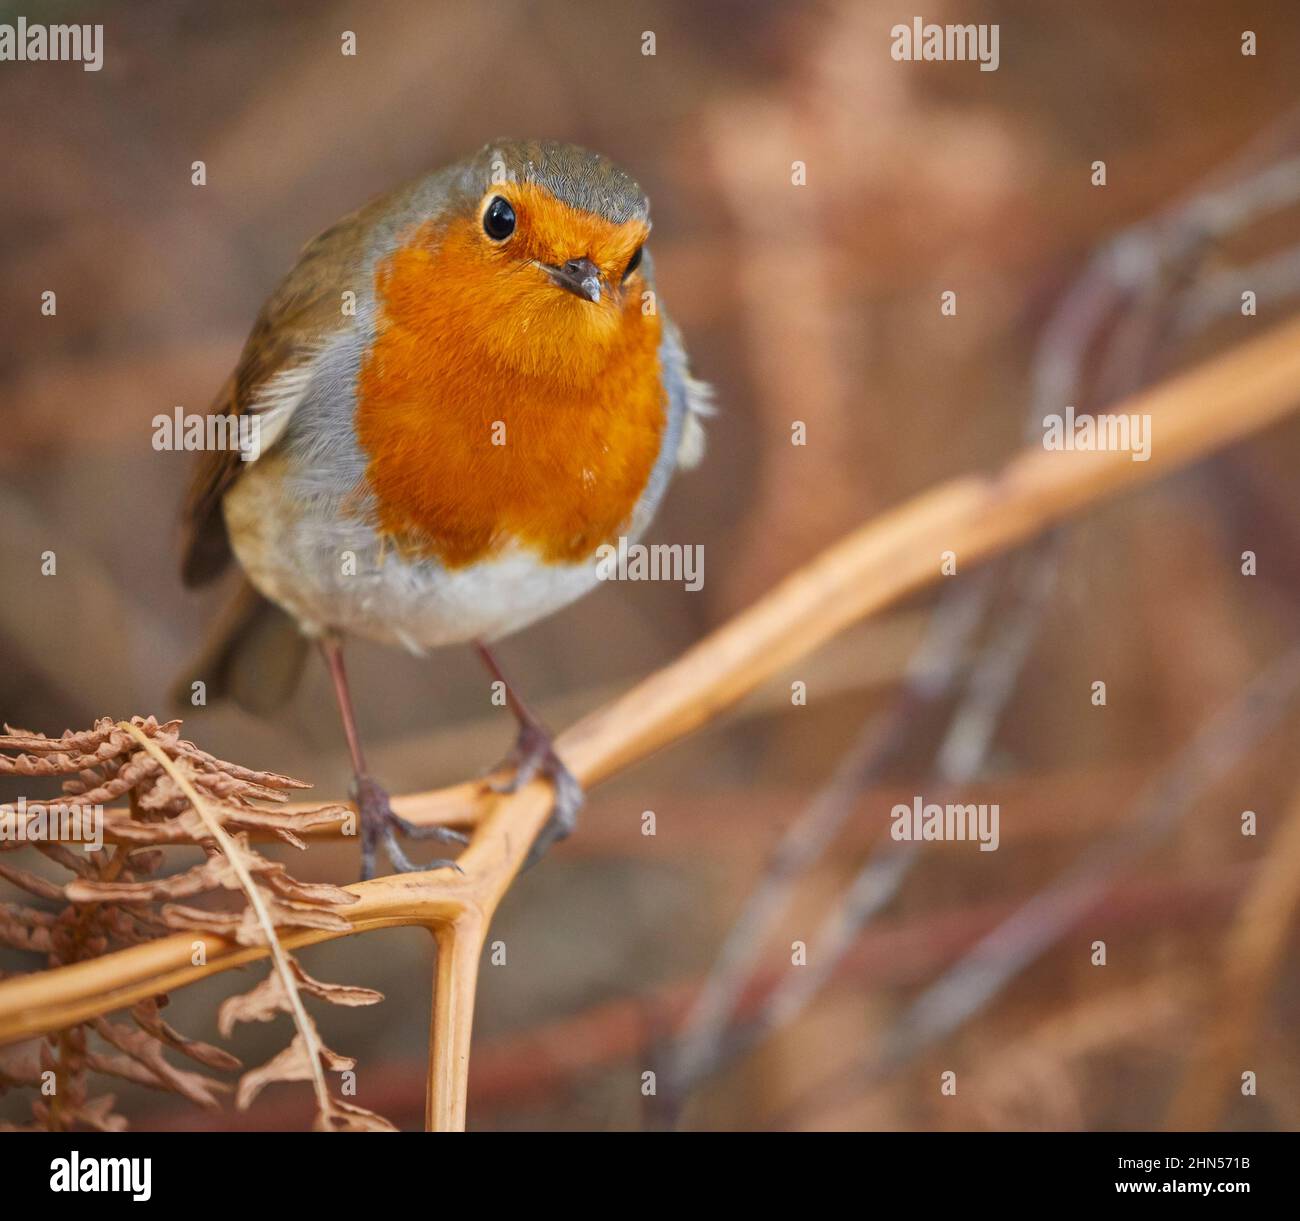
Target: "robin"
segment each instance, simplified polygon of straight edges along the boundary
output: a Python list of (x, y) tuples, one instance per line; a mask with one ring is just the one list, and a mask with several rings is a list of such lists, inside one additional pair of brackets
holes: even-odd
[(464, 842), (443, 828), (418, 828), (398, 817), (365, 762), (344, 670), (343, 639), (352, 634), (422, 654), (437, 646), (470, 642), (503, 688), (519, 727), (503, 792), (543, 774), (554, 784), (554, 811), (532, 850), (532, 860), (572, 830), (584, 794), (544, 728), (502, 673), (490, 645), (578, 598), (597, 584), (597, 548), (644, 532), (675, 470), (701, 458), (709, 388), (690, 375), (682, 342), (654, 294), (648, 201), (633, 178), (602, 156), (560, 143), (502, 141), (369, 203), (313, 240), (264, 307), (212, 412), (255, 425), (256, 447), (204, 452), (186, 504), (183, 578), (189, 586), (210, 581), (236, 558), (246, 579), (195, 670), (213, 696), (228, 694), (258, 713), (270, 712), (293, 693), (310, 640), (317, 642), (332, 678), (355, 773), (351, 791), (361, 819), (361, 876), (371, 878), (380, 844), (398, 871), (454, 866), (453, 860), (413, 864), (396, 836)]

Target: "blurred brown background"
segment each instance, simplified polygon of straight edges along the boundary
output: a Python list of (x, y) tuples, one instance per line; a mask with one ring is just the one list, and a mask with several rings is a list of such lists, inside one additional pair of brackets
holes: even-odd
[[(1096, 244), (1185, 195), (1300, 102), (1300, 10), (1292, 3), (927, 3), (925, 20), (999, 23), (1001, 67), (891, 61), (889, 28), (917, 11), (898, 3), (179, 3), (27, 5), (29, 19), (104, 22), (105, 68), (0, 63), (0, 535), (0, 713), (7, 722), (53, 733), (103, 715), (169, 714), (165, 691), (222, 599), (180, 589), (175, 518), (190, 459), (151, 448), (154, 414), (208, 408), (261, 304), (307, 238), (375, 194), (503, 134), (560, 138), (603, 150), (634, 173), (652, 197), (659, 292), (720, 403), (704, 467), (676, 481), (650, 540), (705, 545), (705, 589), (615, 584), (503, 645), (503, 659), (549, 721), (560, 727), (667, 660), (853, 525), (950, 475), (993, 466), (1022, 440), (1041, 326)], [(1139, 857), (1102, 915), (1072, 931), (962, 1028), (884, 1076), (829, 1094), (821, 1085), (874, 1058), (892, 1018), (982, 931), (1108, 835), (1122, 835), (1138, 791), (1296, 632), (1300, 555), (1293, 427), (1086, 517), (1064, 534), (1042, 620), (969, 799), (1002, 803), (1002, 849), (942, 844), (918, 863), (833, 981), (793, 1021), (678, 1102), (672, 1121), (703, 1127), (1160, 1127), (1217, 1001), (1207, 973), (1295, 785), (1294, 717), (1250, 749), (1158, 850)], [(498, 922), (509, 966), (483, 968), (470, 1126), (636, 1128), (664, 1121), (639, 1090), (677, 1002), (707, 971), (770, 850), (896, 688), (932, 603), (925, 598), (854, 632), (716, 726), (593, 793), (578, 835), (518, 883)], [(457, 781), (498, 759), (513, 733), (469, 651), (442, 652), (426, 664), (360, 644), (350, 665), (375, 771), (397, 792)], [(327, 1039), (359, 1057), (359, 1101), (410, 1127), (421, 1117), (431, 947), (414, 932), (356, 938), (307, 956), (318, 976), (382, 988), (383, 1006), (320, 1015)], [(790, 973), (790, 941), (810, 936), (886, 829), (889, 806), (925, 788), (947, 704), (915, 719), (909, 739), (775, 927), (759, 958), (769, 984)], [(347, 757), (323, 669), (313, 664), (292, 709), (270, 725), (223, 706), (187, 714), (187, 733), (214, 754), (309, 779), (326, 798), (346, 791)], [(1251, 1029), (1246, 1062), (1269, 1086), (1252, 1100), (1225, 1089), (1218, 1123), (1240, 1127), (1300, 1127), (1296, 957), (1289, 946)], [(305, 1090), (276, 1086), (249, 1116), (203, 1117), (143, 1094), (127, 1109), (138, 1124), (302, 1124)], [(1257, 332), (1291, 306), (1282, 284), (1252, 320), (1228, 313), (1206, 333), (1161, 346), (1150, 375)], [(174, 998), (173, 1023), (215, 1040), (212, 1011), (233, 982), (222, 976)], [(356, 849), (326, 845), (293, 866), (300, 875), (351, 879)], [(1244, 259), (1300, 240), (1294, 208), (1248, 239)], [(284, 1030), (251, 1030), (236, 1049), (252, 1061), (284, 1044)], [(1236, 819), (1247, 807), (1261, 813), (1261, 838), (1242, 839)], [(941, 1099), (935, 1081), (949, 1067), (963, 1075), (958, 1098)], [(1110, 967), (1088, 965), (1095, 936), (1109, 941)], [(1257, 580), (1239, 574), (1245, 548), (1263, 556)], [(788, 705), (793, 678), (808, 682), (808, 706)], [(809, 445), (790, 446), (790, 421), (807, 421)], [(1095, 678), (1108, 681), (1108, 707), (1088, 703)], [(357, 57), (339, 55), (341, 31), (357, 32)], [(1108, 186), (1089, 185), (1093, 160), (1107, 161)], [(939, 315), (945, 289), (958, 292), (957, 317)], [(1259, 55), (1241, 56), (1244, 29), (1258, 32)], [(208, 186), (190, 185), (192, 161), (207, 162)], [(640, 835), (643, 810), (657, 812), (659, 835)], [(57, 317), (39, 313), (44, 290), (58, 292)], [(792, 161), (807, 163), (807, 186), (790, 185)], [(39, 574), (45, 550), (57, 553), (57, 577)]]

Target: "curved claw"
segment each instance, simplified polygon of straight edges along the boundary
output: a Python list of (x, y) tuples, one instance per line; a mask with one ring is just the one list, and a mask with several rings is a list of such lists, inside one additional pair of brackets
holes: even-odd
[(371, 776), (356, 776), (352, 785), (352, 796), (357, 806), (361, 821), (361, 880), (371, 880), (376, 874), (376, 850), (381, 842), (395, 871), (403, 873), (429, 871), (442, 868), (452, 868), (463, 873), (456, 861), (448, 859), (438, 859), (428, 862), (413, 862), (406, 855), (397, 840), (397, 831), (413, 839), (426, 839), (464, 844), (469, 840), (463, 833), (441, 826), (417, 826), (398, 816), (392, 811), (387, 793)]
[(407, 857), (397, 842), (391, 829), (384, 838), (386, 851), (396, 872), (403, 873), (425, 872), (443, 868), (451, 868), (459, 873), (463, 872), (457, 861), (450, 859), (437, 859), (427, 862), (414, 862)]
[(470, 837), (464, 833), (441, 825), (417, 825), (393, 813), (392, 822), (406, 838), (421, 840), (434, 840), (440, 842), (467, 845), (470, 841)]

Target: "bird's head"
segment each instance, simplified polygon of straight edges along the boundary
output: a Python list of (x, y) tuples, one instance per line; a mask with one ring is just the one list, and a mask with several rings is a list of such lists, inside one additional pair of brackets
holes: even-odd
[(639, 347), (659, 332), (651, 297), (650, 263), (644, 249), (650, 230), (648, 202), (637, 183), (608, 159), (572, 146), (543, 142), (497, 142), (467, 161), (453, 189), (454, 206), (447, 217), (419, 239), (431, 262), (422, 287), (454, 342), (519, 372), (581, 381), (596, 377), (629, 342)]

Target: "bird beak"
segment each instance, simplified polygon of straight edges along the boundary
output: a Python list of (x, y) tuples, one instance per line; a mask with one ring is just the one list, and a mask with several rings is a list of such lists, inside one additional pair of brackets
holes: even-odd
[(553, 283), (594, 303), (599, 303), (601, 296), (600, 273), (596, 265), (586, 257), (567, 261), (561, 266), (543, 265)]

